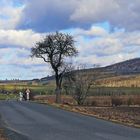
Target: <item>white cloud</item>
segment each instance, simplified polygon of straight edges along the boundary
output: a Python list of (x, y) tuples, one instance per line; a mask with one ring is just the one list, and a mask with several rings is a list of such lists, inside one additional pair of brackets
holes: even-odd
[(140, 13), (139, 15), (140, 9), (140, 1), (138, 0), (133, 0), (135, 1), (129, 0), (90, 0), (81, 0), (80, 4), (77, 5), (77, 7), (71, 16), (71, 20), (78, 22), (84, 22), (85, 24), (88, 22), (92, 23), (95, 22), (109, 21), (114, 27), (125, 28), (129, 30), (133, 30), (140, 29), (139, 21), (140, 17)]
[(83, 35), (88, 36), (104, 36), (108, 34), (108, 30), (107, 32), (104, 28), (97, 26), (92, 26), (90, 30), (86, 30), (82, 29), (78, 28), (80, 29), (75, 29), (75, 31), (77, 34), (75, 35), (82, 35), (85, 36)]
[[(86, 30), (78, 28), (73, 30), (73, 34), (75, 38), (76, 42), (76, 46), (80, 52), (77, 61), (81, 62), (90, 63), (96, 63), (96, 64), (100, 62), (101, 65), (107, 65), (120, 61), (136, 57), (138, 57), (138, 53), (140, 52), (140, 32), (132, 32), (118, 31), (110, 32), (102, 27), (94, 26), (93, 26), (88, 30)], [(45, 34), (42, 34), (36, 33), (31, 30), (20, 31), (12, 30), (0, 30), (0, 45), (7, 46), (9, 47), (7, 48), (1, 48), (0, 51), (0, 57), (1, 55), (0, 63), (2, 64), (23, 66), (23, 65), (27, 66), (38, 65), (43, 64), (41, 65), (46, 65), (43, 61), (42, 59), (31, 59), (30, 56), (30, 48), (33, 47), (36, 42), (41, 40), (44, 35)]]
[(25, 66), (40, 65), (47, 64), (44, 62), (40, 59), (34, 58), (34, 59), (30, 57), (30, 50), (29, 50), (22, 48), (1, 48), (0, 51), (0, 56), (1, 56), (0, 60), (0, 64), (5, 65), (10, 65)]
[(0, 9), (0, 29), (15, 29), (20, 20), (22, 14), (23, 8), (24, 10), (24, 5), (23, 5), (19, 7), (17, 7), (13, 6), (13, 2), (12, 0), (6, 1), (8, 0), (4, 0), (0, 1), (0, 6), (1, 4)]
[(140, 49), (140, 32), (136, 31), (132, 32), (119, 31), (109, 32), (104, 29), (100, 29), (104, 31), (99, 35), (95, 35), (95, 32), (92, 32), (94, 27), (90, 28), (92, 29), (86, 30), (81, 29), (75, 30), (74, 31), (74, 35), (76, 39), (77, 43), (76, 44), (78, 47), (79, 52), (79, 56), (77, 59), (78, 63), (79, 62), (90, 64), (96, 64), (107, 65), (111, 64), (125, 60), (132, 58), (139, 57)]
[(72, 27), (88, 27), (92, 25), (94, 23), (98, 23), (106, 21), (110, 22), (113, 28), (116, 27), (121, 28), (125, 28), (125, 29), (130, 31), (140, 29), (140, 23), (139, 25), (140, 19), (140, 1), (138, 0), (85, 0), (72, 0), (68, 1), (64, 0), (30, 0), (26, 5), (23, 12), (22, 18), (20, 22), (20, 26), (18, 27), (25, 28), (32, 28), (38, 31), (45, 32), (43, 31), (64, 29)]
[(134, 58), (135, 58), (136, 54), (137, 53), (130, 53), (132, 54), (124, 53), (120, 53), (116, 54), (107, 56), (104, 56), (100, 57), (96, 55), (90, 55), (85, 57), (79, 56), (75, 61), (75, 63), (84, 64), (89, 65), (91, 67), (95, 66), (93, 65), (95, 64), (99, 64), (101, 66), (105, 66), (120, 62)]
[(29, 48), (33, 47), (33, 45), (43, 37), (43, 34), (36, 33), (31, 30), (0, 30), (0, 43), (1, 47), (2, 45), (6, 46), (5, 45), (10, 47), (10, 45), (12, 46), (16, 46), (20, 47), (20, 46), (25, 48)]

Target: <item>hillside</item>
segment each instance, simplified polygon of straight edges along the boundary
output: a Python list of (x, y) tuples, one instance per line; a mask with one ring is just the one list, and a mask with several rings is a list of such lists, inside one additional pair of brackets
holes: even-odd
[(108, 66), (104, 68), (106, 72), (107, 71), (111, 71), (115, 72), (119, 74), (133, 74), (140, 73), (140, 58), (136, 58), (134, 59), (133, 59), (122, 62)]
[[(129, 75), (140, 74), (140, 58), (136, 58), (134, 59), (133, 59), (125, 61), (111, 65), (104, 67), (96, 68), (92, 68), (88, 69), (80, 70), (80, 72), (85, 73), (85, 72), (91, 75), (95, 72), (98, 73), (99, 73), (100, 76), (98, 77), (103, 78), (112, 77), (116, 76), (125, 75)], [(43, 83), (48, 81), (48, 82), (52, 80), (54, 80), (54, 76), (49, 76), (51, 77), (45, 77), (39, 80), (42, 82), (43, 82)]]
[[(87, 74), (94, 78), (96, 73), (96, 79), (101, 81), (99, 82), (101, 82), (103, 86), (111, 86), (109, 85), (115, 86), (119, 86), (124, 85), (125, 87), (128, 83), (129, 87), (131, 85), (133, 85), (134, 80), (136, 84), (135, 85), (139, 86), (140, 72), (140, 58), (136, 58), (134, 59), (133, 59), (125, 61), (111, 65), (104, 67), (96, 68), (92, 68), (88, 69), (80, 70), (81, 73), (89, 73)], [(48, 76), (40, 79), (26, 80), (10, 80), (12, 81), (7, 80), (5, 81), (1, 80), (0, 83), (1, 84), (18, 84), (16, 83), (25, 84), (42, 84), (47, 85), (45, 84), (53, 83), (55, 78), (54, 76)]]
[[(94, 68), (82, 70), (79, 71), (82, 73), (88, 73), (89, 76), (94, 78), (96, 74), (96, 78), (98, 82), (101, 86), (108, 87), (140, 87), (140, 58), (136, 58), (134, 59), (133, 59), (125, 61), (111, 65), (104, 67), (98, 68)], [(55, 78), (53, 77), (47, 77), (40, 80), (41, 83), (45, 83), (50, 82), (50, 78), (52, 80)]]

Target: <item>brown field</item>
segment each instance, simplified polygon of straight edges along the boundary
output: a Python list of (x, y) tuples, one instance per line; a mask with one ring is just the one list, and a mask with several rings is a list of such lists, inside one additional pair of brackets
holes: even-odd
[(107, 120), (114, 121), (112, 122), (117, 122), (131, 126), (139, 127), (140, 129), (140, 107), (123, 107), (125, 106), (117, 107), (77, 107), (73, 106), (71, 110), (82, 113), (83, 114), (84, 114), (97, 117), (97, 118), (101, 118)]
[(103, 79), (99, 80), (98, 79), (98, 84), (99, 82), (101, 86), (106, 87), (140, 87), (140, 75), (125, 75), (123, 76), (117, 76)]

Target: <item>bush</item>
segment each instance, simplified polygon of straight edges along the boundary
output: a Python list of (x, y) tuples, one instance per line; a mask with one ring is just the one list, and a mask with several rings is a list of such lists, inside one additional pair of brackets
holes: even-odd
[(132, 105), (132, 99), (130, 97), (127, 101), (127, 105), (129, 106)]
[(112, 99), (111, 97), (112, 106), (118, 106), (122, 105), (122, 100), (119, 98), (117, 98), (113, 97)]
[(90, 101), (86, 101), (84, 104), (84, 105), (89, 106), (91, 105), (91, 102)]
[(55, 93), (54, 89), (48, 89), (47, 92), (48, 95), (54, 95), (54, 91)]
[(96, 101), (92, 101), (91, 104), (92, 106), (96, 106), (97, 104), (97, 102)]

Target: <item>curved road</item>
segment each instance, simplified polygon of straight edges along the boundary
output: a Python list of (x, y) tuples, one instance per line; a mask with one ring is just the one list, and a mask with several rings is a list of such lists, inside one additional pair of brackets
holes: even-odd
[(75, 113), (69, 112), (52, 107), (40, 104), (26, 102), (10, 101), (0, 101), (0, 113), (1, 115), (0, 120), (3, 126), (5, 127), (7, 135), (11, 140), (140, 140), (140, 129), (137, 129), (124, 126), (102, 120), (97, 119), (93, 117), (90, 117), (82, 115)]

